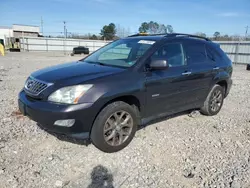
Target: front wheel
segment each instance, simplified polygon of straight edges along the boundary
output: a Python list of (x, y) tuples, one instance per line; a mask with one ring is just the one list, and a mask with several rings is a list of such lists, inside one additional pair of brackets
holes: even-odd
[(137, 129), (137, 115), (136, 108), (126, 103), (121, 101), (117, 101), (110, 104), (105, 107), (97, 116), (92, 128), (90, 137), (92, 142), (96, 147), (102, 151), (109, 153), (116, 152), (126, 147), (130, 143), (134, 136)]
[(221, 109), (222, 106), (224, 101), (225, 92), (224, 88), (219, 85), (216, 84), (211, 90), (207, 97), (205, 103), (204, 101), (204, 105), (201, 109), (201, 113), (205, 115), (212, 116), (218, 114)]

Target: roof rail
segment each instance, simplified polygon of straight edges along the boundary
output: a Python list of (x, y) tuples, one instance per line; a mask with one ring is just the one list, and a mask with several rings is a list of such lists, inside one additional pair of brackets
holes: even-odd
[(164, 33), (154, 34), (142, 33), (138, 33), (133, 35), (127, 36), (129, 37), (142, 36), (153, 36), (162, 35), (166, 35), (164, 36), (168, 35), (168, 33)]
[(196, 38), (203, 39), (207, 41), (211, 41), (211, 40), (205, 37), (200, 36), (196, 35), (189, 34), (179, 33), (170, 33), (172, 34), (167, 34), (166, 37), (171, 37), (184, 36)]
[(196, 38), (203, 39), (207, 41), (211, 41), (211, 40), (205, 37), (200, 36), (196, 35), (189, 34), (179, 33), (166, 33), (152, 34), (142, 33), (138, 33), (133, 35), (128, 36), (128, 37), (143, 36), (154, 36), (163, 35), (165, 37), (171, 37), (184, 36)]

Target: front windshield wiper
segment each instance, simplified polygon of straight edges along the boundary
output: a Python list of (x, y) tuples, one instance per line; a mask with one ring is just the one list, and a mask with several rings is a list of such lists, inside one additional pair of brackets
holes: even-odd
[(108, 64), (96, 61), (84, 61), (84, 62), (92, 64), (97, 64), (98, 65), (112, 67), (122, 68), (126, 68), (128, 67), (115, 65), (111, 64)]
[(92, 61), (84, 61), (91, 64), (96, 64), (104, 66), (110, 66), (110, 65), (102, 63), (103, 62), (94, 61), (96, 62)]

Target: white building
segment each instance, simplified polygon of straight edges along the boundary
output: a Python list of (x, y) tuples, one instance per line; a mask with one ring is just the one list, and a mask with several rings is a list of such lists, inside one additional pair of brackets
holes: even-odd
[(39, 26), (35, 26), (23, 25), (13, 24), (12, 28), (13, 30), (13, 35), (15, 38), (19, 38), (24, 36), (28, 36), (37, 37), (39, 36), (40, 30)]
[(23, 37), (27, 36), (38, 37), (40, 33), (40, 29), (39, 26), (33, 26), (17, 24), (13, 24), (12, 27), (1, 27), (0, 25), (0, 41), (1, 39), (4, 41), (4, 45), (5, 43), (6, 45), (10, 38), (14, 39)]
[(9, 38), (13, 37), (13, 32), (12, 28), (6, 27), (1, 27), (0, 25), (0, 40), (1, 38), (4, 42), (5, 45), (6, 43), (7, 38)]

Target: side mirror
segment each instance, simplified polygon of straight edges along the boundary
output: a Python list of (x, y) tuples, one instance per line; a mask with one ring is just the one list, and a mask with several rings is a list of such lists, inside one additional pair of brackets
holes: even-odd
[(168, 65), (167, 60), (152, 60), (150, 64), (150, 68), (153, 70), (163, 70), (168, 68)]

